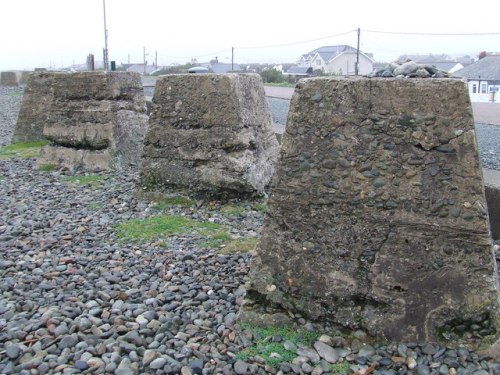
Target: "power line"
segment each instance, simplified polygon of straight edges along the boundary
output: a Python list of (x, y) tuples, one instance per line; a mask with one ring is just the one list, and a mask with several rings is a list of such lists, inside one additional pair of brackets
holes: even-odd
[(432, 36), (481, 36), (496, 35), (500, 35), (500, 32), (477, 33), (436, 33), (414, 32), (405, 32), (387, 31), (371, 30), (367, 30), (363, 29), (362, 31), (364, 32), (373, 33), (385, 34), (402, 35), (410, 35), (425, 36), (423, 35)]
[(272, 48), (289, 46), (308, 43), (312, 42), (326, 39), (330, 38), (349, 34), (355, 32), (357, 32), (357, 29), (353, 30), (352, 30), (323, 37), (313, 39), (294, 42), (279, 44), (274, 45), (256, 46), (237, 47), (235, 48), (242, 49), (259, 49)]

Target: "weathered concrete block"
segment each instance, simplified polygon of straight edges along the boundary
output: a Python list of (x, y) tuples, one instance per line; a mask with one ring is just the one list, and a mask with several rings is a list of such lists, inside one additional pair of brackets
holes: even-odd
[(27, 83), (31, 73), (30, 71), (21, 71), (20, 74), (19, 80), (19, 84), (24, 85)]
[(47, 120), (52, 104), (53, 96), (52, 85), (54, 73), (40, 72), (34, 72), (29, 75), (27, 79), (20, 110), (12, 139), (12, 143), (23, 142), (31, 142), (43, 140), (43, 128)]
[(202, 75), (169, 75), (160, 77), (157, 82), (148, 132), (145, 138), (143, 157), (141, 161), (141, 184), (152, 189), (171, 187), (188, 190), (195, 194), (222, 195), (262, 193), (272, 176), (279, 147), (274, 132), (262, 82), (257, 74), (204, 74)]
[(1, 72), (0, 75), (0, 86), (18, 86), (18, 82), (16, 72), (13, 72), (10, 71), (6, 72)]
[(480, 167), (476, 147), (471, 106), (465, 84), (459, 80), (347, 79), (320, 78), (300, 81), (294, 95), (279, 160), (273, 180), (262, 237), (251, 273), (252, 286), (249, 295), (257, 296), (288, 310), (298, 311), (310, 318), (354, 328), (364, 328), (372, 335), (399, 341), (481, 344), (498, 338), (498, 283), (490, 236)]
[[(42, 138), (52, 141), (53, 145), (48, 147), (42, 152), (38, 162), (42, 164), (54, 164), (82, 168), (89, 170), (116, 169), (131, 164), (137, 164), (139, 160), (144, 136), (147, 126), (146, 104), (139, 75), (134, 73), (108, 72), (86, 72), (82, 73), (34, 73), (32, 87), (37, 88), (28, 92), (27, 118), (34, 118), (38, 125), (31, 128), (39, 130), (39, 125), (43, 126)], [(45, 91), (44, 101), (48, 105), (45, 109), (29, 105), (34, 99), (30, 95), (37, 91)], [(29, 130), (24, 132), (20, 129), (18, 134), (32, 134)], [(65, 151), (60, 148), (65, 147), (69, 149)]]

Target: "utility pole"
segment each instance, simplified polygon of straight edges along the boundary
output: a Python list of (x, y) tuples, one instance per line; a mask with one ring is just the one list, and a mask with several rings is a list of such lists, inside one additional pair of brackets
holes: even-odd
[(107, 71), (109, 70), (109, 63), (108, 44), (108, 32), (106, 22), (106, 11), (105, 0), (103, 0), (103, 6), (104, 22), (104, 26), (105, 46), (103, 52), (103, 60), (104, 70)]
[(146, 54), (146, 49), (147, 48), (143, 47), (143, 56), (144, 70), (144, 74), (146, 74), (146, 68), (147, 64), (146, 57), (148, 54)]
[(357, 31), (357, 53), (355, 69), (355, 75), (358, 76), (359, 74), (359, 61), (360, 49), (359, 51), (360, 45), (360, 28), (358, 28)]
[(157, 51), (155, 51), (155, 68), (157, 69), (158, 68), (157, 59)]
[(231, 64), (231, 71), (234, 71), (234, 47), (232, 47), (232, 51)]

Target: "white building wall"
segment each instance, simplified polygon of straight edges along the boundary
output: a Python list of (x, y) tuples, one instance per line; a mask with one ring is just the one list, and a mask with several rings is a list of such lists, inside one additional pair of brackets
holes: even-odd
[[(355, 75), (355, 64), (358, 56), (354, 53), (343, 53), (326, 65), (324, 71), (329, 74), (346, 75)], [(368, 58), (362, 54), (360, 54), (359, 63), (359, 74), (364, 75), (372, 72), (373, 68), (373, 62)]]
[(500, 103), (500, 92), (497, 91), (493, 97), (492, 92), (496, 87), (500, 91), (500, 85), (489, 85), (487, 81), (471, 80), (467, 82), (469, 95), (472, 102), (484, 102), (482, 103), (491, 102)]

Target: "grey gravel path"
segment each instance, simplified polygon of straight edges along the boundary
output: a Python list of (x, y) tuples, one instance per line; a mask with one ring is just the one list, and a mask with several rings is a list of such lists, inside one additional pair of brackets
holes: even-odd
[[(38, 170), (34, 160), (0, 159), (0, 374), (287, 374), (332, 374), (333, 364), (348, 364), (348, 373), (389, 375), (402, 374), (464, 374), (487, 375), (500, 373), (500, 363), (492, 358), (493, 353), (477, 352), (464, 348), (452, 349), (424, 343), (372, 343), (360, 330), (349, 336), (324, 336), (312, 346), (297, 347), (280, 337), (269, 337), (269, 341), (289, 349), (294, 353), (293, 359), (281, 362), (277, 368), (266, 366), (258, 355), (243, 358), (238, 355), (257, 339), (249, 330), (241, 330), (235, 319), (245, 296), (245, 285), (251, 255), (242, 253), (225, 255), (201, 244), (199, 234), (157, 238), (141, 243), (118, 240), (115, 225), (130, 219), (148, 218), (162, 214), (179, 215), (199, 221), (218, 223), (227, 227), (234, 238), (256, 237), (261, 231), (263, 214), (255, 209), (252, 202), (234, 202), (246, 208), (230, 215), (216, 202), (197, 207), (169, 206), (163, 211), (156, 210), (154, 201), (139, 197), (135, 192), (137, 173), (132, 170), (119, 173), (102, 173), (97, 184), (80, 184), (66, 171), (43, 172)], [(323, 332), (322, 328), (297, 317), (296, 322), (305, 329)], [(0, 103), (14, 110), (10, 99), (20, 96), (2, 95)], [(0, 128), (11, 126), (12, 116), (4, 116)], [(0, 131), (2, 142), (7, 143), (12, 130)]]

